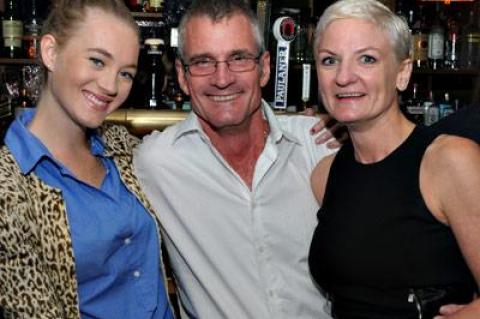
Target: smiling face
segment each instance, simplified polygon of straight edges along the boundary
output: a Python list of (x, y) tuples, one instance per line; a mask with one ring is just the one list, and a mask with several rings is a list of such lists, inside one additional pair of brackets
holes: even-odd
[[(260, 58), (259, 62), (252, 71), (240, 72), (233, 72), (229, 70), (226, 63), (218, 63), (216, 73), (205, 76), (193, 76), (177, 61), (177, 70), (180, 84), (182, 88), (191, 98), (193, 110), (199, 116), (202, 123), (214, 129), (237, 127), (247, 122), (252, 115), (261, 105), (261, 87), (265, 86), (269, 78), (270, 70), (268, 53), (264, 53)], [(213, 21), (205, 16), (194, 17), (186, 24), (184, 49), (185, 63), (189, 64), (196, 61), (207, 61), (211, 60), (224, 61), (229, 59), (255, 56), (259, 54), (254, 37), (251, 24), (247, 18), (239, 14), (233, 14), (232, 16), (224, 18), (219, 21)]]
[(60, 46), (53, 35), (48, 34), (42, 38), (41, 46), (42, 59), (49, 72), (47, 84), (48, 107), (52, 108), (58, 116), (57, 120), (73, 124), (81, 128), (94, 128), (99, 126), (105, 119), (107, 115), (118, 108), (126, 99), (129, 93), (136, 70), (139, 50), (138, 37), (133, 28), (114, 15), (95, 8), (87, 8), (84, 19), (72, 31), (66, 43)]
[(411, 71), (411, 62), (407, 60), (398, 62), (387, 34), (374, 24), (366, 20), (350, 18), (336, 20), (329, 24), (319, 39), (316, 54), (316, 63), (319, 91), (320, 96), (327, 110), (334, 118), (343, 123), (350, 124), (357, 124), (380, 118), (398, 111), (397, 90), (404, 90), (407, 86)]

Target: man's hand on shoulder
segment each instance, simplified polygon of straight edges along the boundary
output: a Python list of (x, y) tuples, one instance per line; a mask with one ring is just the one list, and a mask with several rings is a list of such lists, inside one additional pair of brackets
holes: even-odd
[[(326, 113), (318, 114), (313, 107), (308, 107), (310, 108), (306, 108), (303, 114), (309, 116), (315, 116), (319, 118), (319, 121), (310, 129), (311, 135), (318, 135), (315, 139), (316, 144), (321, 144), (326, 143), (327, 148), (334, 149), (339, 148), (348, 138), (348, 134), (346, 129), (344, 125), (339, 123), (328, 114)], [(324, 127), (326, 130), (323, 131)]]

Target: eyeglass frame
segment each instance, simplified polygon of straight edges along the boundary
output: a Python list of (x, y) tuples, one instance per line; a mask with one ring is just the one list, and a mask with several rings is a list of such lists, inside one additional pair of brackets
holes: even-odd
[[(214, 67), (214, 71), (210, 73), (202, 74), (195, 74), (191, 72), (190, 68), (193, 63), (187, 64), (189, 63), (184, 63), (183, 60), (181, 61), (185, 71), (186, 72), (190, 73), (190, 75), (196, 77), (209, 76), (217, 72), (219, 62), (220, 63), (226, 63), (227, 67), (227, 68), (230, 72), (237, 73), (249, 72), (255, 69), (255, 66), (259, 64), (261, 56), (265, 53), (265, 51), (261, 50), (257, 56), (254, 56), (244, 57), (245, 60), (250, 60), (255, 62), (252, 64), (252, 68), (240, 71), (235, 71), (230, 68), (230, 63), (233, 61), (232, 57), (231, 57), (226, 60), (214, 60), (208, 61), (214, 63), (213, 65)], [(200, 62), (202, 61), (198, 61), (196, 62)]]

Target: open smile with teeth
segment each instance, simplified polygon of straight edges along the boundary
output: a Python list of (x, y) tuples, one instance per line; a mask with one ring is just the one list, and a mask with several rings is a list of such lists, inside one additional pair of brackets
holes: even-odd
[(365, 95), (365, 94), (358, 92), (350, 92), (346, 93), (342, 93), (336, 94), (336, 97), (339, 98), (348, 98), (361, 97)]
[(106, 101), (99, 98), (97, 96), (90, 92), (84, 92), (84, 95), (89, 102), (95, 107), (101, 109), (106, 109), (108, 106), (109, 101)]
[(226, 95), (210, 95), (210, 97), (213, 101), (218, 102), (225, 102), (233, 100), (237, 98), (237, 97), (241, 95), (238, 93), (234, 94)]

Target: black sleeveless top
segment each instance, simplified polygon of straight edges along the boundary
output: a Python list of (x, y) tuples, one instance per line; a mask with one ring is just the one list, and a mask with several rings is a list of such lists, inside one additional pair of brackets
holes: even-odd
[(425, 151), (435, 137), (434, 133), (426, 127), (416, 127), (407, 139), (394, 151), (383, 160), (372, 164), (361, 164), (355, 160), (353, 147), (350, 141), (340, 149), (331, 166), (322, 208), (318, 212), (318, 225), (315, 231), (310, 249), (309, 262), (311, 273), (316, 282), (332, 297), (332, 306), (339, 318), (417, 318), (416, 305), (408, 297), (410, 288), (455, 285), (466, 287), (469, 293), (474, 291), (475, 283), (466, 265), (450, 228), (437, 221), (428, 210), (420, 192), (419, 183), (420, 164)]

